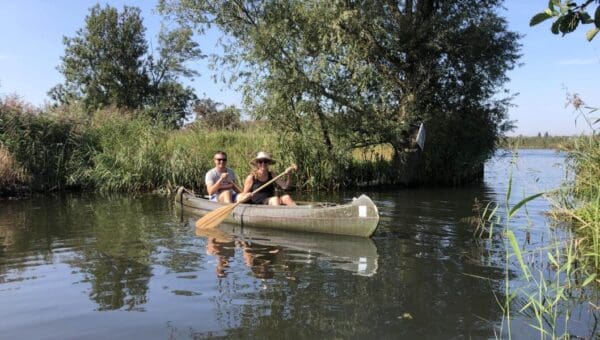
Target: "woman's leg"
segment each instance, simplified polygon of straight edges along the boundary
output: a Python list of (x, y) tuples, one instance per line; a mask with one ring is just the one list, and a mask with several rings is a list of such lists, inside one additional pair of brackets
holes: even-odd
[(292, 206), (296, 206), (296, 204), (291, 197), (292, 196), (287, 195), (283, 195), (282, 197), (281, 195), (281, 202), (283, 205)]
[(268, 198), (268, 205), (272, 205), (276, 206), (281, 205), (281, 203), (279, 197), (275, 196)]

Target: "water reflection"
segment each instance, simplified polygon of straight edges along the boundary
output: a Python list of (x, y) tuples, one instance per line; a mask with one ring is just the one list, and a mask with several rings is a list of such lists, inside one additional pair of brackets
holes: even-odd
[[(316, 262), (333, 269), (339, 269), (351, 272), (358, 275), (369, 276), (376, 274), (378, 263), (377, 249), (373, 241), (369, 238), (321, 234), (299, 233), (270, 229), (253, 228), (222, 224), (216, 229), (196, 229), (196, 235), (207, 239), (207, 254), (217, 256), (217, 276), (222, 277), (226, 276), (230, 260), (234, 255), (234, 248), (241, 249), (244, 264), (252, 270), (253, 275), (259, 278), (273, 278), (272, 266), (281, 258), (286, 262), (307, 263)], [(193, 226), (194, 219), (189, 219), (189, 224)]]

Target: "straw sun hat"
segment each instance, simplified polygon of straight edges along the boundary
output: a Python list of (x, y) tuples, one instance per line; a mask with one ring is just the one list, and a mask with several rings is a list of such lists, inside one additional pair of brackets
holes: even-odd
[(271, 156), (269, 153), (263, 151), (259, 151), (256, 156), (250, 163), (255, 166), (256, 166), (258, 160), (268, 160), (269, 162), (269, 164), (275, 164), (276, 162)]

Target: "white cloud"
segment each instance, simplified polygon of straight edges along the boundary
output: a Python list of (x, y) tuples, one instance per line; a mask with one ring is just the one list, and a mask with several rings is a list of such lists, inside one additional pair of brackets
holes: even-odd
[(583, 65), (600, 64), (600, 58), (590, 58), (586, 59), (578, 58), (573, 58), (575, 59), (570, 59), (562, 60), (557, 62), (558, 65)]

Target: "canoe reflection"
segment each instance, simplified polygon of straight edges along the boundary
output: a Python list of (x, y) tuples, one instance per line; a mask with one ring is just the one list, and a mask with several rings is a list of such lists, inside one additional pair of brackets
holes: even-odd
[(331, 268), (345, 270), (361, 276), (372, 276), (377, 272), (378, 264), (377, 248), (371, 238), (334, 235), (291, 232), (269, 229), (241, 227), (237, 225), (222, 224), (217, 228), (196, 230), (196, 236), (206, 237), (207, 241), (206, 250), (208, 255), (217, 256), (217, 277), (225, 277), (235, 254), (236, 248), (241, 250), (244, 264), (251, 269), (253, 275), (258, 278), (267, 279), (272, 278), (274, 274), (273, 264), (283, 262), (308, 263), (321, 262)]

